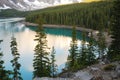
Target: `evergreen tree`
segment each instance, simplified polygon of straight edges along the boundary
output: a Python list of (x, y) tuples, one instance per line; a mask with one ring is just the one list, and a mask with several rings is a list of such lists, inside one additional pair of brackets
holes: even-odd
[(20, 54), (18, 52), (17, 45), (16, 38), (12, 37), (11, 46), (10, 44), (11, 49), (12, 57), (13, 55), (13, 60), (11, 60), (12, 65), (13, 69), (13, 80), (23, 80), (21, 76), (20, 70), (19, 72), (21, 66), (19, 62), (18, 61), (19, 57), (20, 59)]
[[(95, 56), (96, 48), (95, 50), (96, 47), (94, 43), (96, 41), (94, 41), (92, 33), (91, 34), (90, 38), (89, 39), (89, 40), (86, 40), (86, 33), (83, 32), (83, 37), (82, 35), (83, 38), (82, 43), (80, 44), (82, 44), (79, 52), (79, 56), (78, 60), (79, 68), (83, 68), (90, 65), (94, 64), (96, 61), (95, 57), (97, 56)], [(88, 41), (88, 45), (86, 42)]]
[[(1, 51), (0, 54), (0, 79), (3, 80), (5, 76), (4, 68), (3, 63), (4, 65), (4, 61), (2, 59), (3, 55)], [(3, 40), (0, 40), (0, 44), (2, 41)], [(1, 49), (0, 48), (0, 50), (1, 50)]]
[[(3, 55), (1, 51), (0, 54), (0, 79), (3, 80), (13, 80), (9, 77), (11, 76), (11, 71), (7, 70), (6, 71), (4, 65), (3, 67), (4, 61), (2, 59)], [(4, 40), (0, 40), (0, 44), (2, 41)], [(0, 50), (1, 50), (1, 49), (0, 48)]]
[(110, 46), (108, 54), (108, 58), (111, 60), (120, 60), (120, 0), (114, 0), (113, 10), (112, 15), (113, 13), (113, 19), (111, 23), (112, 27), (111, 33), (112, 32), (111, 34), (112, 36), (113, 41), (112, 39), (112, 44)]
[(94, 64), (96, 61), (95, 56), (96, 58), (95, 53), (96, 49), (94, 48), (96, 47), (94, 43), (95, 41), (93, 38), (92, 31), (91, 34), (89, 41), (89, 44), (87, 45), (88, 49), (88, 65)]
[(83, 37), (82, 35), (83, 39), (81, 43), (81, 47), (79, 53), (78, 63), (81, 69), (82, 68), (84, 67), (87, 66), (88, 62), (88, 58), (87, 54), (88, 56), (88, 51), (86, 43), (85, 33), (83, 31)]
[(54, 47), (52, 47), (51, 58), (51, 73), (52, 77), (55, 77), (57, 73), (57, 65), (55, 63), (56, 59), (55, 61), (55, 55), (56, 53)]
[(78, 51), (77, 43), (76, 34), (76, 28), (77, 27), (73, 26), (72, 33), (72, 40), (70, 44), (70, 50), (69, 51), (70, 53), (68, 57), (67, 66), (68, 69), (71, 69), (75, 67), (77, 61)]
[(103, 31), (99, 31), (98, 36), (98, 42), (97, 40), (98, 46), (98, 57), (99, 59), (103, 59), (103, 57), (107, 51), (106, 47), (107, 49), (106, 44), (104, 33)]
[(34, 51), (35, 51), (34, 55), (34, 59), (33, 62), (34, 60), (33, 65), (34, 69), (33, 74), (34, 79), (36, 77), (43, 77), (50, 76), (50, 62), (48, 56), (49, 55), (48, 48), (47, 44), (46, 35), (42, 26), (42, 21), (37, 21), (37, 22), (39, 25), (37, 30), (36, 33), (35, 37), (36, 37), (35, 41), (37, 41), (37, 44)]

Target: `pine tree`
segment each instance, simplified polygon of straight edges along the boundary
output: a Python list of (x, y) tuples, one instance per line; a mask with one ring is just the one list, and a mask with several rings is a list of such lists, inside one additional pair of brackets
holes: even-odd
[(103, 23), (104, 23), (102, 19), (100, 17), (100, 21), (98, 27), (99, 25), (99, 30), (97, 43), (98, 47), (98, 57), (99, 59), (103, 59), (103, 57), (107, 51), (106, 48), (107, 48), (106, 45), (105, 34), (104, 30), (105, 32), (105, 27)]
[(56, 59), (55, 61), (55, 55), (56, 53), (54, 47), (52, 47), (51, 58), (51, 73), (52, 77), (55, 77), (57, 73), (57, 65), (55, 63)]
[(88, 61), (87, 57), (88, 59), (88, 51), (86, 43), (85, 33), (83, 31), (83, 37), (82, 35), (83, 39), (81, 43), (81, 47), (79, 52), (78, 63), (80, 67), (81, 68), (85, 67), (86, 65), (87, 67)]
[[(0, 79), (3, 80), (5, 76), (4, 68), (3, 63), (4, 65), (4, 61), (2, 59), (3, 55), (1, 51), (0, 54)], [(3, 40), (0, 40), (0, 44), (2, 41)], [(0, 48), (0, 50), (1, 50), (1, 49)]]
[(21, 66), (19, 62), (18, 61), (19, 57), (20, 59), (20, 54), (18, 52), (17, 45), (16, 38), (12, 37), (11, 46), (10, 44), (11, 49), (11, 53), (13, 57), (13, 60), (11, 60), (12, 65), (13, 69), (13, 80), (23, 80), (21, 76), (20, 69)]
[(50, 76), (50, 62), (48, 56), (49, 55), (48, 48), (47, 44), (46, 35), (42, 26), (42, 22), (41, 21), (37, 21), (37, 22), (39, 25), (37, 30), (36, 33), (35, 37), (36, 37), (35, 41), (37, 41), (37, 44), (34, 51), (35, 51), (34, 56), (34, 60), (32, 61), (34, 61), (33, 65), (34, 69), (33, 74), (34, 79), (36, 77), (43, 77)]
[(68, 57), (67, 66), (68, 69), (71, 69), (75, 67), (77, 61), (78, 49), (77, 45), (76, 32), (76, 28), (77, 27), (73, 26), (72, 33), (72, 40), (70, 44), (70, 50), (69, 51), (70, 53)]
[(99, 59), (103, 59), (103, 57), (107, 51), (106, 49), (107, 47), (106, 48), (106, 43), (104, 33), (105, 32), (101, 31), (98, 33), (98, 42), (97, 40), (98, 46), (98, 55), (99, 53), (98, 57)]
[(112, 31), (111, 36), (112, 34), (112, 39), (113, 39), (111, 44), (109, 48), (108, 56), (109, 60), (120, 60), (120, 0), (114, 0), (113, 10), (112, 15), (113, 13), (113, 18), (111, 23), (112, 27), (111, 33)]
[(88, 56), (87, 54), (88, 58), (88, 65), (94, 64), (96, 61), (95, 56), (96, 58), (95, 53), (96, 49), (94, 48), (96, 47), (94, 43), (95, 41), (93, 38), (92, 31), (91, 34), (89, 41), (89, 44), (87, 45), (88, 49)]
[[(95, 50), (96, 47), (94, 43), (94, 41), (92, 33), (91, 34), (90, 39), (88, 40), (86, 40), (86, 34), (84, 31), (82, 37), (83, 39), (81, 43), (81, 47), (79, 53), (78, 60), (79, 68), (83, 68), (90, 65), (94, 64), (96, 61), (95, 56), (96, 58), (95, 54), (96, 48)], [(88, 41), (88, 44), (85, 43)]]
[[(12, 73), (11, 71), (7, 70), (5, 70), (5, 69), (4, 65), (3, 67), (4, 61), (2, 60), (3, 54), (4, 53), (0, 52), (0, 79), (3, 80), (12, 80), (10, 77)], [(0, 40), (0, 44), (2, 41), (4, 40)], [(0, 48), (0, 50), (1, 50), (1, 49)]]

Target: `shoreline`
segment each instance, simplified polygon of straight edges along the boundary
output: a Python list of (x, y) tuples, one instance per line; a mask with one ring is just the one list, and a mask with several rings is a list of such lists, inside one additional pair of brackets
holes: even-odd
[[(79, 27), (77, 25), (76, 30), (81, 31), (89, 32), (88, 33), (87, 37), (88, 36), (89, 38), (91, 34), (89, 33), (92, 32), (93, 37), (97, 42), (98, 40), (98, 36), (97, 36), (99, 32), (98, 30), (88, 29), (89, 28)], [(48, 28), (61, 28), (72, 29), (72, 26), (67, 25), (63, 25), (49, 24), (43, 24), (43, 27)], [(104, 32), (105, 39), (106, 43), (106, 46), (109, 47), (111, 43), (112, 40), (111, 35), (110, 35), (106, 32)], [(38, 24), (27, 22), (23, 22), (23, 24), (25, 24), (27, 26), (34, 26), (32, 27), (38, 26)]]
[[(43, 24), (43, 27), (50, 28), (63, 28), (72, 29), (72, 26), (67, 25), (63, 25), (51, 24)], [(76, 30), (88, 32), (97, 32), (99, 31), (91, 29), (80, 27), (76, 27)], [(23, 22), (23, 24), (25, 24), (27, 26), (34, 26), (32, 27), (38, 26), (38, 24), (27, 22)]]

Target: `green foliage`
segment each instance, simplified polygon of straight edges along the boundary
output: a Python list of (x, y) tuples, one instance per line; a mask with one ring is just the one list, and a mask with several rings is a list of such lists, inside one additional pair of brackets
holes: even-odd
[(117, 65), (109, 64), (107, 65), (103, 68), (106, 72), (107, 71), (114, 70), (116, 66)]
[(75, 26), (73, 26), (72, 33), (72, 40), (70, 44), (70, 51), (69, 49), (70, 55), (68, 56), (68, 60), (66, 64), (66, 65), (68, 69), (72, 69), (75, 65), (76, 67), (76, 63), (77, 61), (76, 60), (78, 53), (77, 41), (76, 36), (76, 30)]
[(59, 6), (47, 8), (41, 10), (33, 11), (27, 16), (26, 17), (26, 21), (31, 22), (35, 22), (35, 20), (42, 18), (45, 22), (45, 24), (58, 24), (71, 25), (75, 24), (75, 25), (88, 28), (97, 29), (101, 28), (101, 26), (97, 26), (101, 24), (102, 23), (98, 23), (102, 21), (103, 22), (103, 26), (107, 29), (108, 29), (110, 25), (109, 26), (111, 15), (111, 9), (113, 2), (114, 1), (100, 1), (100, 2), (84, 3), (78, 3), (66, 5)]
[[(82, 44), (79, 51), (78, 52), (77, 43), (72, 43), (77, 47), (75, 47), (71, 46), (70, 50), (73, 51), (69, 54), (71, 55), (68, 55), (68, 59), (66, 64), (66, 68), (69, 70), (76, 71), (79, 69), (82, 69), (95, 63), (96, 63), (97, 59), (96, 61), (95, 51), (96, 51), (95, 47), (96, 47), (94, 43), (94, 40), (91, 34), (91, 38), (89, 40), (89, 44), (86, 44), (86, 37), (84, 31), (83, 34), (83, 39), (81, 44)], [(73, 37), (75, 36), (72, 36), (73, 40), (72, 38), (72, 42), (74, 42), (74, 40), (77, 40)], [(73, 34), (74, 32), (74, 27), (73, 29)]]
[(88, 61), (88, 57), (87, 54), (88, 56), (88, 51), (86, 43), (85, 33), (83, 31), (83, 39), (81, 44), (81, 48), (79, 52), (78, 64), (80, 64), (80, 67), (87, 66)]
[(42, 26), (42, 21), (38, 21), (40, 20), (37, 21), (39, 25), (37, 30), (36, 33), (35, 37), (36, 37), (35, 41), (37, 41), (37, 44), (34, 51), (35, 51), (34, 56), (34, 60), (32, 61), (34, 61), (33, 65), (34, 69), (33, 74), (33, 78), (38, 77), (43, 77), (50, 76), (50, 62), (48, 57), (49, 53), (50, 52), (47, 52), (48, 49), (47, 44), (46, 35)]
[(19, 62), (18, 61), (19, 57), (20, 59), (20, 54), (18, 53), (17, 46), (16, 38), (12, 37), (11, 46), (10, 44), (11, 49), (11, 53), (13, 57), (13, 60), (11, 60), (12, 65), (13, 69), (13, 80), (23, 80), (21, 76), (20, 70), (19, 72), (21, 66)]
[(98, 34), (98, 41), (97, 39), (98, 50), (97, 50), (99, 55), (98, 56), (99, 59), (102, 59), (105, 54), (106, 52), (107, 54), (107, 48), (105, 38), (104, 32), (102, 31), (101, 30)]
[(94, 64), (97, 62), (95, 53), (96, 51), (96, 45), (95, 45), (92, 33), (91, 32), (91, 36), (89, 40), (88, 39), (88, 43), (85, 42), (87, 42), (86, 37), (86, 33), (83, 32), (83, 37), (82, 35), (83, 39), (81, 45), (81, 47), (79, 53), (78, 60), (77, 60), (79, 65), (79, 69), (81, 69)]
[(111, 44), (109, 48), (108, 57), (109, 60), (114, 61), (118, 60), (119, 62), (120, 58), (120, 0), (114, 0), (113, 13), (112, 11), (113, 17), (111, 23), (112, 26), (111, 33), (113, 39)]
[(25, 11), (20, 11), (13, 9), (7, 9), (3, 10), (0, 10), (0, 18), (13, 17), (25, 17), (28, 13), (29, 15), (29, 11), (23, 12)]
[(90, 43), (88, 44), (87, 45), (88, 51), (87, 58), (88, 56), (88, 60), (87, 63), (88, 61), (87, 65), (91, 65), (95, 63), (96, 63), (96, 58), (95, 60), (96, 56), (95, 54), (96, 50), (96, 46), (95, 41), (93, 38), (92, 31), (91, 34), (90, 38), (88, 42)]
[(54, 47), (52, 47), (51, 58), (51, 73), (52, 77), (55, 77), (57, 73), (57, 65), (55, 63), (56, 59), (55, 61), (55, 55), (56, 53)]
[[(2, 58), (3, 55), (1, 51), (0, 54), (0, 79), (3, 79), (5, 76), (4, 70), (5, 72), (4, 67), (4, 65), (3, 67), (4, 61), (3, 62)], [(2, 41), (3, 40), (0, 40), (0, 44)], [(1, 50), (1, 49), (0, 48), (0, 50)]]
[[(4, 53), (0, 52), (0, 79), (3, 80), (12, 80), (10, 77), (12, 73), (10, 72), (12, 71), (7, 70), (6, 71), (4, 65), (3, 67), (4, 61), (2, 60), (3, 54)], [(0, 44), (2, 41), (4, 40), (0, 40)], [(1, 49), (0, 48), (0, 50), (1, 50)]]

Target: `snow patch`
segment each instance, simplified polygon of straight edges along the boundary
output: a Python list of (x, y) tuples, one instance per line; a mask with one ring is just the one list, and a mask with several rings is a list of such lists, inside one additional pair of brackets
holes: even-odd
[(17, 3), (17, 5), (24, 9), (25, 9), (25, 7), (19, 3)]
[(0, 9), (12, 9), (10, 7), (4, 4), (3, 3), (3, 7), (0, 7)]
[[(32, 1), (26, 0), (22, 0), (27, 4), (25, 5), (21, 4), (23, 3), (19, 3), (15, 4), (12, 0), (8, 0), (10, 3), (11, 4), (17, 7), (18, 8), (20, 8), (24, 10), (33, 10), (40, 9), (48, 7), (60, 5), (65, 4), (69, 4), (74, 3), (74, 0), (63, 0), (57, 1), (59, 0), (53, 0), (54, 2), (50, 4), (51, 3), (45, 2), (42, 0), (41, 1), (37, 0)], [(7, 9), (11, 7), (4, 5), (4, 7), (0, 7), (0, 9)], [(82, 2), (82, 0), (75, 0), (78, 2)]]
[(12, 0), (9, 0), (10, 3), (15, 4)]
[(24, 0), (25, 3), (33, 7), (30, 8), (33, 9), (38, 9), (47, 7), (52, 6), (52, 5), (41, 1), (41, 2), (37, 0), (36, 0), (33, 2), (27, 1), (29, 0)]

